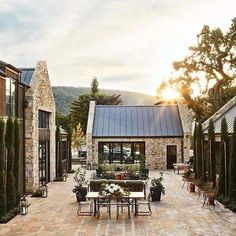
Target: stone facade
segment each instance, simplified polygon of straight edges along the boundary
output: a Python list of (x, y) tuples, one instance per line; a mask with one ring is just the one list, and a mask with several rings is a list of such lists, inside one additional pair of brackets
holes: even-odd
[(26, 91), (25, 99), (28, 101), (28, 105), (25, 109), (25, 152), (26, 168), (25, 172), (26, 178), (26, 192), (31, 192), (35, 190), (39, 185), (39, 132), (38, 123), (39, 109), (50, 113), (49, 118), (50, 142), (50, 180), (53, 180), (55, 177), (55, 103), (50, 83), (46, 62), (41, 61), (37, 63), (33, 76), (31, 80), (30, 87)]
[(95, 108), (95, 102), (91, 102), (90, 107), (88, 119), (87, 132), (87, 166), (92, 167), (97, 164), (98, 160), (98, 142), (145, 142), (145, 148), (146, 164), (149, 169), (167, 169), (167, 145), (176, 145), (177, 149), (177, 162), (181, 162), (189, 160), (190, 142), (191, 133), (193, 116), (185, 104), (181, 103), (178, 104), (184, 135), (183, 139), (179, 137), (173, 138), (164, 137), (140, 138), (92, 138), (93, 125)]
[(177, 149), (177, 162), (181, 162), (182, 158), (182, 155), (181, 138), (114, 138), (116, 139), (108, 138), (93, 138), (92, 143), (92, 151), (93, 155), (89, 157), (89, 162), (92, 163), (96, 163), (97, 165), (98, 159), (98, 143), (101, 142), (143, 142), (145, 143), (145, 147), (146, 165), (149, 169), (166, 169), (167, 167), (167, 146), (170, 145), (176, 145)]

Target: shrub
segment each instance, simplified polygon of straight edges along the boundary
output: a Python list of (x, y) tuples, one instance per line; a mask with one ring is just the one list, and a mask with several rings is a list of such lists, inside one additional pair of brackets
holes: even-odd
[(7, 214), (7, 210), (6, 195), (6, 183), (5, 170), (4, 172), (5, 166), (5, 142), (4, 137), (5, 131), (5, 127), (4, 123), (2, 119), (0, 119), (0, 218)]
[(9, 119), (7, 121), (6, 131), (6, 135), (5, 139), (7, 151), (7, 183), (6, 187), (7, 197), (7, 210), (9, 211), (13, 209), (14, 209), (16, 202), (15, 182), (15, 177), (13, 172), (14, 168), (14, 123), (11, 117), (9, 117)]
[(42, 197), (42, 189), (41, 188), (37, 188), (32, 194), (31, 197)]

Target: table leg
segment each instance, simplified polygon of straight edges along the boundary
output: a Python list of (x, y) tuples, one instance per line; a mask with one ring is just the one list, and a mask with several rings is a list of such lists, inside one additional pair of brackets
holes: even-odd
[(94, 218), (96, 215), (97, 209), (96, 198), (94, 198)]

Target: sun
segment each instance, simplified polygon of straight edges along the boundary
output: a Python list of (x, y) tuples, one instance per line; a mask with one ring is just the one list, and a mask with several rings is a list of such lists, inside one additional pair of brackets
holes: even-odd
[(179, 98), (180, 97), (178, 92), (174, 89), (169, 87), (165, 88), (161, 93), (161, 97), (165, 100), (174, 100)]

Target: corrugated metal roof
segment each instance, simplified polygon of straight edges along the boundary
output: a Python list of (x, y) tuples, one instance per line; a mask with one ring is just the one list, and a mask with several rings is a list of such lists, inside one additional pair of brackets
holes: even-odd
[(29, 86), (30, 86), (31, 81), (33, 74), (35, 70), (35, 68), (22, 68), (21, 71), (22, 71), (21, 76), (21, 82), (26, 85)]
[(111, 106), (107, 105), (97, 105), (95, 108), (95, 114), (93, 128), (93, 137), (183, 137), (183, 132), (180, 117), (177, 105), (161, 106), (125, 106), (117, 105)]
[[(225, 117), (226, 119), (227, 124), (228, 128), (228, 133), (233, 133), (233, 126), (234, 120), (236, 116), (236, 104), (233, 104), (229, 109), (224, 112), (218, 117), (215, 119), (213, 119), (215, 131), (215, 133), (220, 134), (221, 132), (221, 123), (223, 118)], [(203, 125), (204, 129), (204, 133), (207, 133), (208, 131), (209, 120), (207, 120)]]

